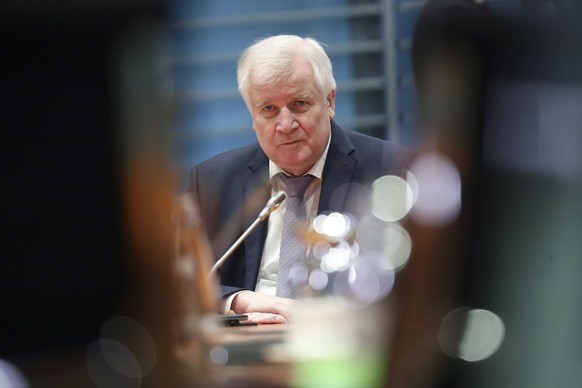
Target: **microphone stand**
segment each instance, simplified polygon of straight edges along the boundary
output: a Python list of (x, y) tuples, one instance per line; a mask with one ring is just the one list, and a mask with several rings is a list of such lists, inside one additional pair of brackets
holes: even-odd
[(286, 197), (285, 192), (279, 191), (272, 197), (269, 200), (263, 209), (255, 220), (235, 242), (222, 256), (214, 265), (210, 270), (209, 275), (214, 276), (224, 263), (236, 249), (248, 236), (256, 227), (259, 223), (265, 220), (273, 211), (277, 209)]

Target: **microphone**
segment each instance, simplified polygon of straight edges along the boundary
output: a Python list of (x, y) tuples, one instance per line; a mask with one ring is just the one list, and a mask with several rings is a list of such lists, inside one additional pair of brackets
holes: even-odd
[(214, 275), (222, 266), (234, 251), (247, 237), (255, 228), (259, 223), (263, 221), (274, 211), (279, 208), (282, 202), (286, 199), (287, 195), (284, 191), (277, 191), (267, 202), (255, 220), (235, 242), (222, 256), (214, 265), (210, 270), (209, 275)]
[(276, 210), (285, 199), (287, 195), (284, 191), (279, 191), (269, 199), (264, 207), (259, 214), (258, 217), (260, 221), (264, 221), (274, 210)]

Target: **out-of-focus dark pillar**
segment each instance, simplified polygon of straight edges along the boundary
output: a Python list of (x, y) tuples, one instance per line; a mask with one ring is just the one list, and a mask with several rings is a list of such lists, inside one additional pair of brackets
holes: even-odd
[[(581, 31), (575, 15), (579, 14), (580, 6), (571, 2), (525, 1), (520, 16), (495, 14), (470, 1), (430, 1), (419, 21), (413, 45), (415, 74), (425, 120), (425, 140), (418, 156), (435, 153), (452, 161), (458, 171), (462, 186), (462, 208), (453, 223), (428, 226), (413, 219), (409, 228), (413, 241), (413, 258), (397, 279), (399, 304), (388, 386), (395, 387), (517, 387), (577, 386), (582, 380), (579, 364), (582, 355), (578, 328), (582, 323), (580, 296), (582, 210), (580, 196), (582, 192), (582, 116), (582, 46), (579, 39)], [(487, 357), (473, 359), (461, 357), (471, 335), (467, 328), (479, 331), (467, 316), (447, 327), (447, 315), (459, 308), (475, 309), (495, 313), (499, 345)], [(483, 346), (487, 346), (487, 331), (480, 331)], [(445, 336), (453, 346), (448, 348), (442, 344)]]
[[(418, 92), (422, 118), (422, 139), (418, 153), (418, 161), (436, 159), (448, 162), (460, 181), (460, 211), (453, 218), (445, 220), (420, 220), (412, 216), (407, 224), (413, 246), (411, 259), (405, 268), (398, 274), (394, 298), (397, 302), (395, 330), (392, 337), (390, 369), (388, 373), (387, 385), (394, 388), (417, 387), (438, 387), (447, 385), (453, 361), (442, 352), (437, 341), (443, 318), (455, 308), (464, 304), (461, 292), (465, 263), (468, 259), (474, 224), (474, 209), (484, 93), (486, 71), (487, 28), (488, 14), (487, 8), (472, 1), (456, 0), (428, 2), (419, 18), (414, 35), (412, 54), (415, 79)], [(419, 196), (424, 196), (442, 188), (428, 185), (419, 188)]]
[[(162, 0), (61, 1), (5, 1), (0, 5), (1, 147), (2, 188), (2, 231), (0, 282), (0, 358), (19, 369), (31, 386), (79, 387), (84, 386), (178, 386), (174, 368), (176, 330), (173, 278), (174, 239), (171, 216), (176, 189), (168, 152), (169, 108), (163, 94), (163, 52), (159, 50), (163, 36), (165, 5)], [(127, 361), (115, 365), (114, 359)]]

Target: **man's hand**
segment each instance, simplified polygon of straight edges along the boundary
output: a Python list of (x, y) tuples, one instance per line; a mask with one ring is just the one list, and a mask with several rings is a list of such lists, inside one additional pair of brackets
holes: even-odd
[(284, 298), (258, 293), (251, 291), (243, 291), (234, 298), (231, 305), (231, 310), (238, 314), (245, 314), (249, 315), (249, 321), (259, 323), (285, 323), (289, 321), (293, 315), (296, 302), (292, 299)]

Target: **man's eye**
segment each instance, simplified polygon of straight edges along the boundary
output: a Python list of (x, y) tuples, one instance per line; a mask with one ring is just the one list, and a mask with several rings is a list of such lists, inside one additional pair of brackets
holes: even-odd
[(299, 100), (294, 103), (294, 108), (296, 111), (303, 112), (309, 109), (310, 105), (309, 101)]
[(271, 117), (275, 115), (276, 114), (276, 110), (274, 106), (270, 105), (266, 106), (264, 106), (261, 110), (261, 114), (266, 117)]

